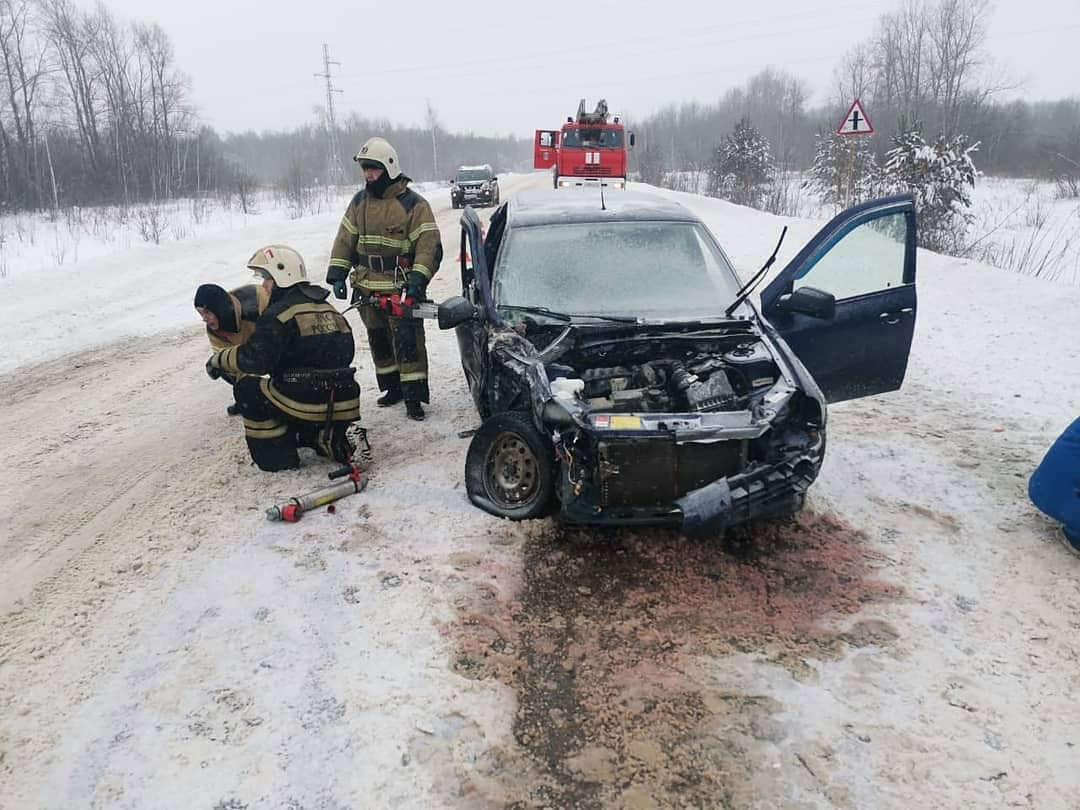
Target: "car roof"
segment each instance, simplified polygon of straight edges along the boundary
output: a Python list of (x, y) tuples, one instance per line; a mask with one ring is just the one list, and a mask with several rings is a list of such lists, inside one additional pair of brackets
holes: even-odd
[(477, 165), (463, 165), (459, 166), (458, 171), (473, 170), (484, 170), (491, 171), (492, 168), (490, 164), (479, 164)]
[(515, 195), (508, 204), (508, 224), (512, 227), (524, 227), (568, 222), (657, 221), (701, 222), (699, 218), (687, 208), (669, 198), (654, 193), (609, 189), (604, 191), (602, 207), (600, 189), (595, 187), (524, 192)]

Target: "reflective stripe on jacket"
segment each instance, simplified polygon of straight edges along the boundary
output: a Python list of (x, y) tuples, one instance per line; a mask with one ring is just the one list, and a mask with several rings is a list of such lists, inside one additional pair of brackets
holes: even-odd
[[(327, 280), (331, 283), (349, 276), (352, 286), (378, 292), (389, 292), (401, 288), (408, 270), (419, 272), (430, 281), (439, 268), (443, 253), (440, 233), (429, 203), (421, 196), (406, 186), (410, 179), (403, 175), (387, 187), (383, 197), (375, 197), (362, 190), (353, 197), (344, 214), (331, 250)], [(361, 259), (368, 256), (380, 257), (386, 262), (382, 270), (366, 266), (385, 263)]]

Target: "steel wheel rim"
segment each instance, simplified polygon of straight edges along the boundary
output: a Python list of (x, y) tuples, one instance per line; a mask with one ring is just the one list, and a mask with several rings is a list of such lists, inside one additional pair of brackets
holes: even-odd
[(503, 506), (514, 507), (525, 505), (535, 498), (540, 488), (539, 462), (535, 454), (521, 436), (512, 432), (503, 432), (496, 437), (488, 454), (485, 469), (485, 477), (490, 496)]

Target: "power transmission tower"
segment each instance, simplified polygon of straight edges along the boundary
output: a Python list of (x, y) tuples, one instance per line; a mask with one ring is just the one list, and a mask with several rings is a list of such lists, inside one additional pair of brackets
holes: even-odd
[(327, 146), (327, 185), (341, 185), (344, 181), (344, 173), (342, 169), (334, 104), (334, 93), (342, 93), (343, 91), (333, 86), (331, 70), (331, 65), (341, 66), (339, 62), (330, 60), (328, 44), (323, 43), (324, 72), (314, 74), (316, 78), (325, 79), (326, 87), (327, 129), (328, 133)]

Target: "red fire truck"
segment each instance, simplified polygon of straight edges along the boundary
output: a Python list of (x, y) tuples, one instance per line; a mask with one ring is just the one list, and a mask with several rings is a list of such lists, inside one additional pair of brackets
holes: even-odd
[(576, 186), (599, 185), (624, 189), (627, 179), (627, 149), (634, 145), (634, 134), (626, 132), (617, 115), (610, 120), (606, 100), (600, 100), (594, 112), (586, 112), (585, 100), (581, 98), (576, 119), (569, 117), (561, 130), (536, 130), (534, 141), (534, 168), (541, 169), (553, 168), (553, 182), (556, 189)]

